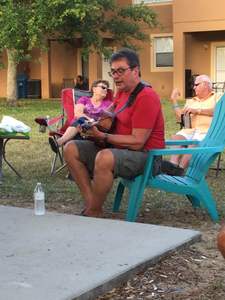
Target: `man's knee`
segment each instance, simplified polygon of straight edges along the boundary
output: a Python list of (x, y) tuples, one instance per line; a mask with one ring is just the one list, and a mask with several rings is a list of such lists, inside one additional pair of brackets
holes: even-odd
[(79, 153), (78, 149), (76, 145), (73, 141), (71, 141), (67, 143), (66, 144), (64, 147), (63, 154), (64, 152), (64, 157), (67, 162), (72, 158), (79, 158)]
[(109, 149), (102, 149), (104, 150), (99, 151), (96, 157), (95, 162), (95, 170), (111, 170), (111, 172), (114, 168), (114, 157), (112, 153)]

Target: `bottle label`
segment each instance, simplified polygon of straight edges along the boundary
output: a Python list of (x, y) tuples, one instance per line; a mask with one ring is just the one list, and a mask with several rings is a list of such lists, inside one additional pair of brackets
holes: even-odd
[(37, 200), (44, 200), (45, 197), (44, 192), (36, 192), (38, 193), (34, 193), (34, 199)]

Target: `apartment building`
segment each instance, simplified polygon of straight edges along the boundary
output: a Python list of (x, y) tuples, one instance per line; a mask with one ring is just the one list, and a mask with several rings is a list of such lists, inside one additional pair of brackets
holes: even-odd
[(190, 97), (192, 94), (192, 79), (198, 74), (206, 74), (210, 76), (218, 89), (224, 88), (225, 76), (225, 17), (224, 13), (225, 5), (225, 1), (221, 0), (145, 0), (146, 5), (152, 7), (158, 14), (162, 26), (150, 33), (152, 40), (150, 45), (145, 45), (141, 53), (143, 69), (142, 73), (145, 79), (151, 82), (154, 87), (162, 97), (168, 96), (173, 87), (178, 87), (183, 97)]
[[(150, 82), (156, 91), (163, 97), (168, 97), (173, 87), (179, 88), (183, 97), (188, 97), (192, 95), (191, 84), (192, 78), (198, 74), (208, 74), (217, 85), (221, 89), (225, 80), (225, 0), (144, 0), (146, 8), (150, 7), (156, 11), (160, 22), (160, 26), (153, 30), (149, 31), (145, 28), (142, 29), (149, 34), (152, 42), (140, 43), (139, 45), (141, 49), (139, 52), (141, 63), (141, 68), (142, 78), (146, 81)], [(72, 79), (78, 74), (83, 74), (88, 78), (90, 83), (97, 78), (102, 78), (110, 80), (113, 87), (112, 79), (108, 76), (109, 65), (107, 60), (94, 53), (90, 54), (88, 61), (84, 61), (81, 56), (82, 45), (77, 41), (73, 46), (66, 43), (60, 43), (55, 40), (49, 40), (49, 49), (48, 53), (41, 53), (39, 49), (34, 49), (32, 53), (33, 60), (28, 63), (21, 63), (18, 68), (18, 73), (26, 72), (32, 80), (41, 80), (41, 92), (42, 98), (59, 97), (61, 88), (72, 85)], [(6, 80), (7, 70), (0, 70), (0, 97), (6, 96)], [(136, 4), (143, 0), (118, 0), (120, 4), (129, 3)], [(116, 44), (111, 47), (117, 48)], [(6, 63), (6, 57), (4, 59)]]

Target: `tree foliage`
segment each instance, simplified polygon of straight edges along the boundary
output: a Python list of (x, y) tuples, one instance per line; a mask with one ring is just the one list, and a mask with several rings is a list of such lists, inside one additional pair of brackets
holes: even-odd
[(133, 47), (136, 40), (144, 40), (149, 37), (142, 31), (143, 26), (149, 28), (157, 26), (157, 15), (150, 9), (142, 4), (138, 5), (119, 6), (116, 0), (1, 0), (0, 5), (0, 51), (6, 50), (10, 55), (16, 64), (25, 59), (29, 59), (29, 51), (35, 47), (44, 48), (46, 45), (46, 39), (51, 38), (72, 40), (79, 37), (82, 41), (82, 47), (87, 54), (91, 49), (106, 54), (107, 38), (116, 41), (117, 45)]

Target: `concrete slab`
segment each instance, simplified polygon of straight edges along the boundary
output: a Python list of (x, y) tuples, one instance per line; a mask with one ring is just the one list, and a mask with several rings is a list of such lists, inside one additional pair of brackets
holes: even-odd
[(0, 206), (0, 299), (9, 300), (53, 300), (76, 299), (94, 299), (98, 295), (110, 289), (120, 282), (129, 278), (142, 268), (146, 267), (154, 263), (163, 256), (178, 248), (200, 239), (200, 233), (196, 231), (160, 226), (105, 219), (99, 219), (53, 213), (48, 213), (44, 216), (34, 216), (32, 210), (12, 207)]

